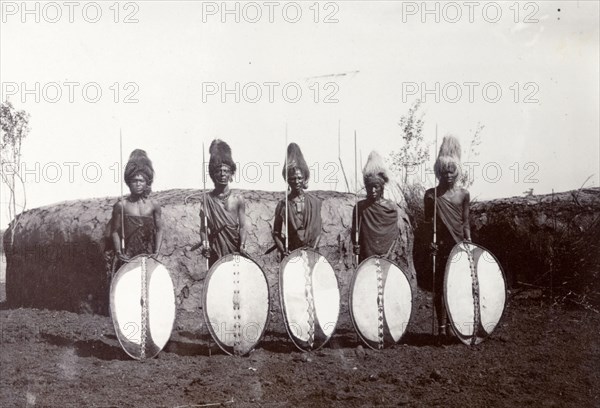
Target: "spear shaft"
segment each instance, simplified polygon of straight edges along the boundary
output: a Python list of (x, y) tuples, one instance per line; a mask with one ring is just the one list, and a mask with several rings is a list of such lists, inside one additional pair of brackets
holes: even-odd
[[(124, 208), (123, 185), (123, 181), (120, 182), (121, 206), (121, 250), (123, 254), (125, 251), (125, 244), (124, 221)], [(120, 167), (121, 173), (123, 170), (122, 146), (122, 131), (120, 128), (120, 137), (119, 141), (120, 147)]]
[[(206, 194), (206, 179), (205, 150), (205, 146), (203, 141), (202, 146), (202, 159), (203, 157), (202, 164), (203, 193), (203, 221), (205, 230), (204, 233), (204, 239), (203, 246), (208, 250), (208, 232), (207, 217)], [(209, 260), (210, 259), (206, 258), (206, 267), (208, 272), (209, 266)]]
[(286, 122), (285, 133), (285, 146), (286, 146), (285, 165), (284, 169), (285, 175), (285, 183), (286, 183), (284, 195), (285, 195), (285, 252), (287, 252), (289, 243), (288, 238), (288, 156), (287, 152), (288, 146), (288, 127)]
[(343, 175), (347, 190), (348, 194), (350, 192), (349, 183), (344, 169), (343, 162), (341, 158), (341, 120), (339, 120), (338, 123), (338, 162), (339, 160), (341, 170)]
[[(432, 335), (435, 335), (435, 321), (436, 289), (436, 253), (434, 249), (432, 256), (433, 270), (432, 277), (433, 275), (432, 284), (433, 289), (432, 292), (433, 297), (432, 318)], [(435, 249), (437, 240), (437, 231), (436, 227), (437, 223), (437, 180), (434, 180), (434, 202), (433, 225), (433, 245)], [(438, 127), (436, 123), (435, 138), (435, 152), (437, 152), (438, 136)]]
[[(355, 241), (356, 245), (359, 245), (359, 223), (358, 204), (357, 206), (358, 200), (358, 173), (357, 166), (358, 168), (357, 161), (357, 135), (355, 129), (354, 134), (354, 141), (355, 171), (355, 196), (354, 194), (355, 202)], [(356, 265), (358, 266), (359, 255), (356, 253), (355, 258)]]

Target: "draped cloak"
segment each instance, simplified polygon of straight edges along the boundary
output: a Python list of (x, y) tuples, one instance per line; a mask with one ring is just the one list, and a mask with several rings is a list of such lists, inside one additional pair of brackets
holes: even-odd
[[(444, 196), (439, 196), (436, 201), (437, 213), (437, 240), (439, 244), (450, 249), (457, 243), (464, 241), (464, 234), (463, 211), (462, 203), (457, 205)], [(425, 197), (426, 214), (431, 211), (431, 217), (433, 211), (434, 189), (431, 189), (426, 192)]]
[(226, 210), (223, 202), (210, 194), (206, 194), (206, 210), (208, 229), (208, 238), (211, 254), (209, 261), (211, 265), (222, 256), (239, 251), (240, 243), (239, 223), (237, 218), (237, 214), (232, 214)]
[(353, 211), (352, 220), (352, 240), (355, 245), (356, 221), (356, 211), (358, 206), (359, 230), (359, 242), (360, 248), (359, 263), (373, 255), (386, 255), (394, 242), (399, 237), (398, 220), (398, 212), (395, 204), (388, 201), (379, 202), (375, 202), (367, 200), (363, 200), (358, 202)]
[[(297, 212), (295, 204), (290, 200), (288, 200), (288, 236), (288, 249), (291, 251), (303, 247), (314, 247), (322, 230), (321, 209), (321, 200), (309, 193), (304, 193), (304, 208), (301, 214)], [(275, 213), (275, 225), (278, 225), (278, 220), (283, 229), (284, 227), (283, 221), (285, 218), (285, 199), (278, 203)], [(276, 231), (281, 237), (282, 231)]]
[[(433, 210), (435, 201), (437, 211), (436, 216), (436, 238), (438, 249), (436, 257), (435, 272), (435, 306), (438, 311), (445, 314), (443, 301), (444, 283), (446, 266), (449, 255), (455, 244), (464, 241), (463, 211), (462, 204), (456, 204), (452, 202), (444, 196), (440, 196), (435, 200), (435, 189), (430, 189), (425, 192), (424, 203), (425, 217), (429, 220), (433, 220)], [(433, 234), (433, 227), (431, 231)]]
[(437, 208), (439, 216), (442, 221), (454, 239), (456, 243), (461, 243), (464, 239), (463, 216), (463, 210), (462, 205), (456, 205), (443, 196), (437, 198)]

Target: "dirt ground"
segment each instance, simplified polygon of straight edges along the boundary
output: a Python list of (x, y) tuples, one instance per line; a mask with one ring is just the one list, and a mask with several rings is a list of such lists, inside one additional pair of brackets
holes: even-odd
[(590, 310), (569, 310), (563, 306), (551, 305), (535, 294), (512, 296), (500, 325), (489, 340), (471, 348), (456, 342), (437, 347), (430, 334), (430, 310), (427, 294), (419, 293), (408, 333), (398, 345), (380, 352), (361, 347), (351, 327), (345, 324), (322, 350), (310, 353), (299, 353), (285, 336), (270, 333), (248, 357), (227, 356), (206, 337), (176, 330), (166, 348), (154, 359), (140, 362), (130, 359), (118, 345), (110, 319), (104, 316), (34, 309), (0, 309), (1, 336), (0, 351), (0, 407), (191, 407), (211, 406), (246, 407), (332, 407), (411, 406), (485, 407), (489, 406), (600, 407), (600, 314)]

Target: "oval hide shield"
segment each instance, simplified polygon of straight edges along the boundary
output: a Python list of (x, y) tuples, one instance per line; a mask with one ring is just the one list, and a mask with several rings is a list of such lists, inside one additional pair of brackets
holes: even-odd
[(214, 340), (225, 353), (232, 355), (244, 355), (250, 352), (258, 343), (264, 334), (268, 321), (270, 306), (270, 298), (267, 280), (261, 268), (252, 260), (239, 254), (227, 254), (212, 265), (205, 281), (203, 293), (203, 309), (208, 328)]
[(279, 277), (281, 306), (287, 331), (292, 341), (300, 350), (305, 351), (315, 350), (323, 346), (332, 336), (338, 321), (340, 306), (340, 295), (337, 278), (333, 269), (327, 259), (313, 249), (307, 248), (301, 248), (295, 250), (282, 260)]
[(503, 314), (506, 301), (506, 285), (504, 273), (497, 259), (486, 249), (478, 245), (470, 243), (461, 243), (454, 246), (449, 256), (446, 266), (444, 284), (444, 298), (449, 318), (453, 328), (460, 341), (468, 345), (478, 344), (491, 334), (499, 322)]
[(160, 352), (169, 340), (173, 328), (176, 307), (173, 283), (169, 272), (161, 262), (143, 255), (138, 255), (122, 266), (112, 279), (110, 291), (110, 311), (117, 337), (125, 352), (133, 358), (140, 359), (152, 358)]
[(356, 270), (351, 281), (349, 306), (353, 324), (362, 341), (373, 349), (382, 349), (397, 343), (402, 337), (406, 331), (412, 314), (412, 289), (404, 272), (395, 264), (385, 258), (378, 256), (371, 256), (363, 261)]

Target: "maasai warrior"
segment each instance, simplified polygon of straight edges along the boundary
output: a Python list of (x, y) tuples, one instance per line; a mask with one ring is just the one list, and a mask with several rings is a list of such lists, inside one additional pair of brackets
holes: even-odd
[(286, 214), (285, 206), (286, 200), (281, 200), (276, 207), (273, 231), (273, 237), (277, 248), (283, 256), (296, 249), (303, 247), (317, 248), (322, 228), (321, 211), (321, 200), (313, 195), (304, 191), (308, 186), (310, 172), (299, 146), (294, 143), (289, 143), (287, 150), (287, 164), (281, 172), (289, 187), (289, 192), (287, 202), (288, 212), (287, 232), (288, 236), (288, 247), (286, 252), (285, 243), (285, 227), (284, 222)]
[[(130, 196), (120, 200), (114, 205), (111, 222), (111, 234), (117, 257), (122, 263), (137, 255), (144, 254), (156, 256), (160, 252), (163, 230), (162, 231), (161, 207), (157, 202), (149, 198), (154, 175), (152, 163), (144, 150), (136, 149), (131, 154), (124, 173), (124, 179), (130, 190)], [(121, 248), (121, 232), (124, 231), (125, 248)], [(122, 229), (122, 219), (124, 223)]]
[[(380, 255), (387, 258), (391, 256), (400, 232), (398, 224), (399, 220), (398, 205), (390, 200), (384, 198), (384, 189), (389, 180), (388, 171), (381, 156), (377, 152), (372, 151), (363, 170), (363, 179), (367, 194), (367, 198), (358, 202), (353, 211), (352, 220), (352, 240), (354, 247), (354, 253), (359, 256), (359, 263), (373, 255)], [(356, 242), (357, 220), (356, 210), (358, 210), (358, 242)]]
[[(221, 257), (231, 253), (238, 252), (245, 254), (245, 245), (247, 234), (247, 223), (245, 213), (245, 203), (243, 197), (238, 194), (233, 194), (229, 187), (236, 170), (236, 165), (232, 158), (232, 154), (230, 146), (222, 140), (216, 139), (211, 144), (209, 151), (210, 156), (209, 163), (209, 174), (214, 184), (214, 190), (206, 195), (206, 208), (200, 211), (201, 224), (202, 254), (209, 259), (210, 266)], [(207, 217), (208, 232), (204, 224), (205, 209)]]
[[(436, 189), (427, 190), (424, 197), (424, 209), (426, 222), (430, 222), (433, 234), (433, 222), (436, 222), (436, 242), (432, 244), (433, 250), (436, 254), (435, 277), (435, 296), (434, 300), (440, 335), (446, 336), (447, 316), (443, 296), (443, 289), (445, 270), (448, 257), (454, 245), (461, 242), (471, 240), (469, 221), (469, 213), (470, 195), (466, 189), (457, 187), (456, 183), (461, 173), (460, 165), (461, 149), (459, 141), (454, 136), (445, 136), (440, 147), (439, 154), (434, 166), (434, 171), (439, 183)], [(436, 218), (434, 221), (434, 204), (436, 208)]]

